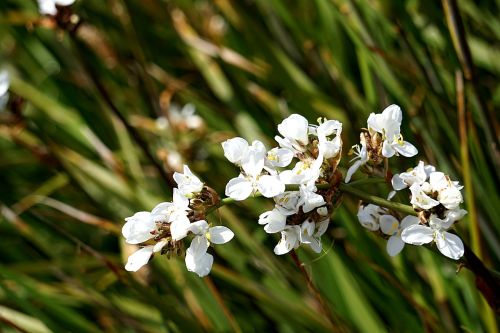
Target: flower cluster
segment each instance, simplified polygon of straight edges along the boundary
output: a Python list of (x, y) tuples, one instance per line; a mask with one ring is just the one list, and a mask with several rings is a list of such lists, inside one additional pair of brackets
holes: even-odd
[(400, 190), (409, 187), (411, 194), (411, 203), (415, 209), (420, 212), (424, 225), (414, 225), (405, 229), (402, 233), (402, 237), (403, 241), (410, 244), (419, 245), (425, 244), (434, 241), (442, 254), (453, 259), (458, 259), (464, 254), (464, 247), (462, 242), (459, 237), (446, 231), (452, 227), (454, 223), (461, 219), (468, 212), (458, 206), (464, 201), (461, 192), (462, 186), (456, 181), (451, 181), (448, 175), (435, 171), (435, 167), (429, 165), (425, 165), (421, 160), (415, 168), (404, 173), (394, 175), (392, 179), (392, 185), (395, 190)]
[(214, 258), (207, 251), (210, 243), (223, 244), (231, 240), (234, 235), (232, 231), (226, 227), (220, 226), (212, 227), (204, 220), (205, 204), (212, 207), (219, 198), (213, 195), (213, 190), (205, 186), (191, 171), (188, 166), (184, 166), (183, 173), (175, 173), (173, 177), (179, 187), (173, 190), (173, 202), (161, 202), (150, 212), (139, 212), (130, 217), (126, 218), (126, 222), (122, 229), (122, 233), (127, 243), (132, 244), (142, 244), (141, 248), (130, 256), (125, 267), (127, 271), (136, 271), (146, 264), (154, 253), (160, 252), (168, 256), (181, 254), (183, 247), (182, 240), (190, 234), (194, 235), (190, 247), (186, 250), (185, 262), (188, 270), (196, 273), (200, 276), (205, 276), (210, 272)]
[[(226, 183), (225, 194), (234, 201), (241, 201), (256, 195), (274, 199), (274, 208), (261, 214), (257, 222), (270, 234), (279, 233), (281, 237), (274, 249), (276, 255), (286, 254), (302, 245), (307, 245), (313, 252), (320, 253), (322, 248), (321, 237), (327, 230), (334, 207), (339, 203), (339, 188), (342, 177), (337, 168), (341, 158), (342, 146), (342, 124), (335, 120), (319, 119), (318, 124), (310, 124), (302, 115), (292, 114), (278, 125), (277, 146), (267, 150), (263, 142), (256, 140), (251, 143), (237, 136), (221, 143), (225, 157), (239, 168), (239, 174)], [(206, 219), (206, 213), (219, 206), (220, 199), (217, 193), (198, 179), (185, 165), (184, 172), (173, 175), (178, 187), (173, 190), (173, 201), (160, 203), (150, 212), (140, 212), (127, 219), (122, 231), (127, 243), (141, 245), (140, 249), (130, 256), (125, 268), (130, 271), (136, 271), (148, 262), (154, 253), (178, 255), (182, 252), (184, 238), (192, 236), (191, 245), (186, 249), (185, 262), (188, 270), (204, 276), (210, 272), (214, 258), (206, 252), (211, 244), (224, 244), (235, 236), (229, 228), (221, 226), (210, 226)], [(447, 231), (468, 212), (459, 207), (463, 200), (460, 185), (432, 166), (420, 162), (415, 168), (393, 176), (391, 181), (393, 190), (389, 195), (389, 200), (399, 191), (409, 188), (411, 195), (410, 201), (418, 217), (412, 215), (404, 216), (398, 211), (371, 204), (360, 205), (357, 216), (361, 225), (387, 239), (386, 251), (392, 257), (401, 252), (405, 243), (417, 245), (435, 242), (440, 252), (449, 258), (458, 259), (464, 254), (464, 245), (458, 236)], [(417, 155), (417, 149), (410, 143), (404, 141), (400, 131), (403, 111), (397, 106), (392, 104), (379, 114), (372, 113), (368, 119), (368, 129), (362, 129), (360, 145), (352, 146), (356, 154), (355, 161), (346, 174), (345, 181), (349, 181), (355, 171), (359, 169), (372, 176), (389, 177), (388, 159), (396, 154), (408, 157)]]
[(371, 113), (367, 121), (368, 129), (363, 130), (360, 136), (360, 145), (353, 146), (352, 152), (357, 156), (352, 160), (356, 162), (349, 168), (346, 175), (345, 182), (348, 183), (355, 172), (361, 167), (367, 168), (369, 173), (375, 174), (378, 167), (382, 164), (384, 160), (395, 155), (401, 155), (407, 157), (411, 157), (416, 155), (418, 151), (411, 143), (404, 141), (400, 131), (402, 120), (402, 112), (399, 106), (395, 105), (390, 105), (379, 114)]
[[(319, 125), (312, 125), (301, 115), (293, 114), (278, 125), (278, 132), (282, 135), (274, 137), (279, 146), (267, 151), (263, 143), (257, 140), (249, 144), (245, 139), (236, 137), (222, 143), (225, 157), (232, 163), (240, 167), (240, 174), (228, 182), (225, 191), (227, 196), (239, 201), (257, 193), (265, 197), (274, 199), (275, 205), (274, 209), (261, 214), (258, 223), (262, 225), (267, 233), (281, 233), (281, 239), (273, 251), (278, 255), (285, 254), (303, 244), (309, 245), (312, 250), (319, 253), (321, 249), (321, 238), (328, 226), (332, 209), (331, 199), (335, 188), (323, 192), (317, 189), (316, 184), (321, 183), (331, 184), (336, 178), (336, 168), (340, 159), (342, 143), (341, 136), (342, 124), (335, 120), (320, 120)], [(294, 191), (285, 191), (286, 185), (293, 185), (298, 189)], [(295, 159), (296, 161), (293, 167), (287, 169)]]

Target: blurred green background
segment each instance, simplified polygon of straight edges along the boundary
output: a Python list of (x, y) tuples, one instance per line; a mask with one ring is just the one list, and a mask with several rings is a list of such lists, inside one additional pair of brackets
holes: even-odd
[[(347, 150), (355, 143), (368, 115), (396, 102), (404, 109), (404, 138), (418, 146), (419, 154), (415, 159), (391, 159), (392, 171), (404, 171), (422, 159), (437, 166), (465, 185), (465, 205), (469, 213), (458, 227), (458, 233), (491, 268), (500, 267), (500, 216), (497, 111), (500, 105), (500, 1), (457, 1), (285, 0), (79, 0), (71, 8), (81, 21), (73, 32), (63, 31), (51, 17), (39, 17), (35, 0), (1, 0), (0, 5), (0, 62), (12, 75), (10, 106), (0, 114), (0, 323), (1, 332), (137, 332), (270, 331), (284, 332), (329, 331), (377, 332), (498, 332), (496, 319), (475, 288), (473, 275), (425, 249), (409, 246), (396, 258), (387, 257), (384, 240), (362, 229), (356, 218), (358, 200), (346, 196), (323, 240), (324, 252), (319, 256), (300, 248), (298, 254), (334, 318), (332, 326), (290, 256), (276, 257), (272, 251), (278, 237), (267, 235), (257, 223), (258, 215), (272, 206), (270, 200), (254, 199), (222, 208), (210, 218), (231, 228), (237, 236), (229, 244), (213, 248), (216, 263), (210, 277), (202, 279), (186, 271), (182, 258), (156, 257), (136, 275), (123, 270), (124, 259), (134, 250), (119, 235), (124, 218), (172, 198), (171, 174), (184, 163), (220, 193), (238, 170), (225, 160), (219, 142), (234, 136), (263, 140), (270, 148), (279, 122), (291, 113), (302, 113), (312, 124), (320, 116), (343, 121), (344, 157), (340, 167), (344, 173), (349, 161)], [(185, 118), (178, 109), (191, 102), (200, 118)], [(385, 197), (389, 189), (372, 184), (362, 190)], [(72, 30), (76, 17), (62, 17)]]

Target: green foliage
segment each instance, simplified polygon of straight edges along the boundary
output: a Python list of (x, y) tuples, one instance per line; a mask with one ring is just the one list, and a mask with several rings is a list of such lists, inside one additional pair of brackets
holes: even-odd
[[(393, 172), (405, 170), (423, 158), (468, 185), (465, 200), (469, 213), (457, 230), (491, 267), (500, 267), (499, 169), (494, 140), (498, 136), (495, 111), (500, 108), (499, 72), (500, 30), (498, 1), (459, 1), (475, 68), (475, 83), (465, 77), (465, 117), (459, 117), (457, 99), (457, 80), (464, 68), (460, 48), (447, 24), (446, 4), (419, 0), (397, 1), (297, 0), (210, 1), (188, 0), (80, 0), (72, 7), (83, 22), (73, 35), (54, 27), (53, 20), (38, 17), (34, 0), (1, 0), (0, 5), (0, 51), (12, 76), (9, 110), (0, 113), (0, 253), (0, 326), (3, 332), (79, 332), (318, 331), (394, 332), (447, 331), (496, 332), (496, 320), (475, 288), (471, 274), (424, 249), (409, 246), (396, 258), (387, 257), (384, 240), (362, 229), (355, 216), (358, 202), (346, 197), (324, 240), (324, 253), (318, 256), (300, 249), (298, 255), (328, 307), (334, 322), (333, 328), (303, 276), (290, 257), (276, 257), (271, 251), (277, 239), (267, 236), (256, 223), (259, 214), (270, 205), (261, 198), (222, 208), (211, 215), (212, 222), (230, 226), (237, 236), (228, 245), (215, 249), (216, 264), (210, 277), (202, 279), (186, 271), (182, 258), (155, 257), (141, 272), (132, 275), (123, 270), (124, 259), (134, 249), (119, 237), (124, 218), (140, 210), (150, 210), (157, 202), (171, 200), (171, 187), (157, 170), (164, 167), (168, 174), (178, 168), (171, 160), (178, 154), (201, 179), (221, 193), (236, 170), (223, 157), (219, 142), (236, 135), (271, 143), (278, 123), (290, 113), (300, 113), (312, 122), (320, 116), (344, 121), (344, 157), (341, 168), (344, 173), (348, 164), (347, 147), (358, 142), (358, 129), (366, 125), (367, 116), (394, 102), (404, 108), (404, 133), (421, 151), (417, 158), (391, 160)], [(171, 104), (192, 103), (206, 124), (201, 129), (191, 130), (181, 123), (162, 128), (154, 121), (161, 116), (169, 118)], [(383, 188), (369, 183), (363, 191), (385, 196)], [(465, 127), (466, 137), (460, 137), (459, 126)]]

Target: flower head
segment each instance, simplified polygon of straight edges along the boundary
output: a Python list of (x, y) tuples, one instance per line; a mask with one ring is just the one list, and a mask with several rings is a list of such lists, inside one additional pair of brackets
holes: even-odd
[(216, 244), (223, 244), (229, 242), (234, 237), (234, 233), (229, 228), (221, 226), (209, 227), (208, 223), (204, 220), (200, 220), (192, 223), (188, 230), (196, 235), (195, 236), (192, 241), (190, 247), (187, 249), (185, 259), (186, 266), (188, 270), (197, 274), (201, 277), (208, 275), (211, 270), (213, 262), (213, 256), (207, 253), (207, 250), (211, 243)]
[(406, 157), (410, 157), (415, 156), (418, 152), (416, 148), (411, 143), (404, 141), (400, 132), (400, 128), (402, 120), (402, 112), (399, 106), (395, 105), (390, 105), (380, 114), (371, 113), (367, 122), (369, 131), (381, 134), (383, 139), (382, 154), (385, 157), (389, 158), (398, 153)]
[(204, 184), (200, 180), (200, 179), (193, 174), (187, 165), (184, 165), (183, 169), (183, 173), (174, 172), (173, 177), (178, 186), (179, 193), (185, 197), (189, 197), (196, 193), (200, 192), (203, 188)]

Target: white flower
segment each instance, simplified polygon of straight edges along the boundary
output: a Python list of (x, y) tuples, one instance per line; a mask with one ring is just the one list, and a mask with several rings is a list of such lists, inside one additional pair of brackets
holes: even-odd
[(279, 144), (283, 148), (287, 148), (297, 152), (303, 152), (309, 141), (308, 137), (309, 125), (307, 119), (300, 115), (296, 114), (292, 114), (287, 118), (282, 121), (278, 126), (278, 132), (284, 137), (276, 136), (275, 139)]
[(10, 83), (9, 73), (5, 70), (0, 70), (0, 111), (2, 111), (5, 107), (8, 101), (9, 96), (8, 91)]
[(411, 143), (404, 141), (400, 132), (400, 128), (402, 120), (402, 112), (399, 106), (395, 105), (390, 105), (380, 114), (371, 113), (368, 119), (368, 124), (369, 130), (377, 132), (382, 135), (383, 139), (382, 156), (389, 158), (398, 153), (406, 157), (410, 157), (415, 156), (418, 152), (416, 148)]
[(300, 198), (298, 204), (300, 206), (302, 206), (303, 213), (307, 213), (318, 207), (325, 205), (326, 203), (323, 197), (315, 192), (317, 189), (313, 182), (309, 182), (308, 184), (304, 184), (300, 185)]
[(276, 147), (267, 152), (265, 161), (265, 165), (269, 168), (274, 169), (278, 167), (285, 167), (289, 165), (294, 157), (294, 153), (290, 149), (284, 148), (278, 148)]
[(186, 197), (190, 197), (194, 193), (199, 193), (202, 189), (204, 184), (200, 180), (200, 179), (193, 174), (187, 165), (184, 165), (183, 170), (184, 173), (180, 173), (176, 172), (174, 173), (173, 177), (177, 184), (179, 189), (180, 194)]
[(247, 150), (246, 153), (241, 160), (241, 165), (244, 172), (237, 177), (230, 180), (226, 186), (225, 194), (235, 200), (239, 201), (244, 200), (257, 191), (258, 191), (265, 197), (270, 198), (283, 193), (285, 189), (285, 185), (277, 175), (262, 175), (265, 161), (266, 151), (264, 146), (261, 141), (255, 140)]
[(57, 14), (57, 10), (56, 5), (59, 6), (68, 6), (74, 3), (76, 1), (74, 0), (37, 0), (38, 2), (39, 10), (40, 14), (45, 15), (53, 15), (53, 16)]
[(305, 158), (297, 163), (292, 170), (285, 170), (279, 174), (280, 179), (286, 184), (306, 184), (311, 182), (313, 183), (320, 177), (321, 173), (321, 167), (324, 161), (323, 155), (319, 154), (319, 155), (316, 159), (310, 158)]
[(280, 232), (284, 230), (286, 225), (287, 216), (283, 214), (276, 208), (272, 210), (262, 213), (259, 217), (258, 224), (264, 225), (264, 230), (268, 233), (275, 233)]
[[(342, 127), (342, 123), (336, 120), (327, 120), (321, 124), (317, 127), (316, 132), (318, 137), (320, 154), (326, 159), (334, 157), (340, 152), (342, 144), (341, 137)], [(334, 135), (333, 139), (329, 140), (328, 137)]]
[(411, 196), (411, 201), (410, 201), (414, 208), (418, 208), (426, 210), (430, 209), (435, 206), (439, 205), (439, 201), (433, 199), (426, 193), (430, 193), (432, 188), (429, 183), (425, 182), (422, 185), (415, 183), (410, 186)]
[(300, 244), (300, 238), (301, 230), (300, 226), (294, 225), (287, 225), (283, 231), (281, 231), (281, 239), (275, 247), (273, 252), (277, 255), (282, 255), (287, 253), (294, 249), (298, 248)]
[(186, 103), (179, 111), (179, 106), (175, 104), (171, 104), (169, 111), (169, 119), (173, 124), (177, 125), (183, 125), (189, 129), (195, 129), (199, 128), (203, 126), (204, 122), (202, 118), (196, 114), (196, 109), (194, 105), (190, 103)]
[(373, 204), (369, 204), (365, 206), (360, 206), (358, 210), (357, 216), (360, 223), (363, 227), (369, 230), (374, 231), (378, 230), (380, 226), (379, 221), (380, 217), (386, 212), (382, 208)]
[(274, 197), (274, 200), (276, 204), (275, 207), (280, 213), (286, 216), (289, 216), (297, 213), (299, 209), (300, 191), (288, 191)]
[(181, 194), (179, 190), (175, 188), (173, 195), (173, 202), (164, 202), (159, 204), (152, 210), (152, 214), (156, 216), (156, 218), (161, 219), (167, 222), (171, 223), (170, 228), (171, 235), (173, 240), (179, 240), (185, 237), (187, 234), (190, 223), (187, 213), (190, 210), (189, 205), (189, 200)]
[(420, 185), (424, 183), (427, 179), (431, 173), (435, 171), (435, 167), (431, 165), (424, 165), (424, 161), (419, 161), (419, 164), (414, 168), (406, 172), (399, 174), (394, 175), (391, 182), (394, 189), (397, 190), (401, 190), (410, 186), (415, 183)]
[(154, 219), (154, 215), (149, 212), (142, 211), (144, 212), (137, 212), (132, 216), (125, 219), (126, 222), (122, 228), (122, 233), (125, 239), (128, 244), (139, 244), (144, 242), (150, 239), (155, 237), (155, 233), (157, 230), (156, 223)]
[(411, 225), (418, 224), (420, 220), (416, 217), (411, 215), (407, 216), (400, 222), (392, 215), (381, 215), (379, 222), (380, 226), (380, 230), (385, 234), (391, 236), (388, 240), (386, 247), (387, 252), (390, 256), (394, 256), (400, 253), (404, 246), (404, 242), (401, 237), (401, 232), (405, 229)]
[(330, 219), (329, 218), (317, 223), (311, 222), (307, 220), (302, 223), (300, 229), (300, 241), (301, 243), (309, 245), (314, 252), (320, 253), (322, 248), (321, 237), (326, 231), (328, 227)]
[(415, 245), (421, 245), (429, 243), (433, 241), (435, 242), (439, 251), (447, 257), (457, 260), (464, 255), (464, 246), (461, 240), (457, 235), (447, 232), (453, 223), (451, 219), (441, 220), (433, 214), (429, 220), (429, 226), (421, 225), (411, 225), (403, 230), (401, 236), (404, 242)]
[(201, 277), (208, 275), (211, 269), (213, 262), (213, 256), (207, 253), (210, 243), (219, 244), (223, 244), (229, 242), (234, 237), (234, 233), (229, 228), (221, 226), (209, 227), (208, 223), (204, 220), (200, 220), (191, 224), (188, 230), (196, 235), (193, 239), (189, 248), (187, 249), (185, 259), (186, 266), (188, 270), (197, 274)]
[(463, 202), (463, 198), (460, 190), (462, 187), (458, 186), (457, 188), (456, 183), (451, 181), (448, 176), (441, 172), (432, 172), (429, 177), (429, 182), (433, 190), (438, 192), (437, 200), (444, 206), (448, 209), (455, 209)]
[(248, 142), (244, 139), (239, 137), (234, 138), (230, 139), (223, 142), (222, 145), (224, 152), (224, 156), (232, 163), (240, 166), (243, 159), (247, 154), (249, 146)]
[(369, 158), (366, 146), (366, 142), (362, 141), (361, 142), (361, 146), (355, 144), (352, 148), (353, 153), (356, 155), (351, 161), (356, 161), (348, 170), (345, 178), (345, 182), (348, 183), (351, 179), (352, 175), (363, 165), (367, 163), (369, 160)]

